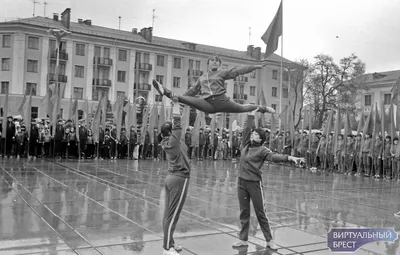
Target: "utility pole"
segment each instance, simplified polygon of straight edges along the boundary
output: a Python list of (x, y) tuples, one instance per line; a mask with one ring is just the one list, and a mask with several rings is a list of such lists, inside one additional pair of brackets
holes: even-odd
[(119, 18), (119, 29), (120, 31), (121, 23), (121, 16), (117, 17)]
[(43, 4), (44, 4), (44, 17), (46, 17), (46, 7), (48, 4), (45, 0)]
[(249, 44), (247, 45), (251, 45), (251, 27), (249, 27)]
[(158, 17), (156, 16), (155, 15), (155, 9), (153, 9), (152, 22), (153, 33), (154, 35), (154, 31), (155, 19)]
[(35, 10), (36, 4), (39, 4), (40, 6), (40, 2), (39, 2), (35, 0), (33, 0), (33, 17), (35, 17)]

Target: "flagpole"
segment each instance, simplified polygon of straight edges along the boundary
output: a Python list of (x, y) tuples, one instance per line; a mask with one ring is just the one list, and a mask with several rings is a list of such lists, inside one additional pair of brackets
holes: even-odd
[[(282, 98), (283, 90), (283, 0), (281, 2), (282, 6), (282, 10), (281, 8), (282, 14), (282, 27), (281, 44), (281, 53), (280, 70), (280, 89), (279, 106), (280, 114), (282, 111)], [(281, 131), (282, 126), (281, 128), (282, 122), (280, 118), (279, 117), (279, 131)]]

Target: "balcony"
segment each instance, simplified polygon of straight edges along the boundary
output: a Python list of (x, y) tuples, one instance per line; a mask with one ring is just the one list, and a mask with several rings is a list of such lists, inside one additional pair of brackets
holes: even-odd
[(134, 87), (135, 91), (137, 89), (143, 91), (150, 91), (151, 89), (151, 85), (146, 83), (138, 83), (138, 89), (137, 87), (137, 83), (134, 83)]
[(139, 68), (139, 70), (146, 71), (151, 71), (152, 69), (152, 65), (148, 63), (135, 63), (135, 68)]
[[(65, 75), (58, 75), (58, 82), (66, 83), (68, 80), (67, 76)], [(52, 73), (49, 73), (48, 76), (48, 80), (51, 82), (57, 82), (56, 77), (56, 75)]]
[(188, 72), (189, 77), (191, 75), (195, 77), (201, 77), (199, 76), (203, 75), (203, 71), (199, 70), (189, 69)]
[(233, 99), (236, 100), (247, 100), (247, 94), (238, 94), (234, 93), (233, 95)]
[(248, 82), (248, 77), (244, 76), (238, 76), (236, 79), (236, 81), (241, 82)]
[(94, 57), (93, 62), (93, 64), (97, 65), (106, 66), (112, 66), (113, 62), (112, 59), (108, 58)]
[(92, 84), (93, 85), (101, 87), (111, 87), (111, 80), (105, 79), (93, 79)]
[[(62, 61), (67, 61), (68, 59), (68, 53), (67, 53), (64, 51), (60, 51), (59, 54), (59, 60)], [(57, 55), (56, 51), (51, 51), (49, 54), (50, 59), (54, 59), (55, 60), (57, 59)]]

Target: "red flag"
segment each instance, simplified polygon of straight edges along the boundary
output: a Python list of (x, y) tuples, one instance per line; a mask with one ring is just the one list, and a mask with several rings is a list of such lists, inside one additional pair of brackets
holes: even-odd
[(389, 127), (389, 133), (390, 135), (393, 140), (396, 135), (396, 131), (395, 124), (394, 113), (393, 104), (390, 105), (389, 116), (390, 114), (389, 118), (390, 122)]
[(352, 134), (351, 129), (350, 120), (350, 116), (348, 110), (346, 110), (344, 128), (344, 136), (346, 137), (348, 135)]
[(393, 86), (391, 90), (392, 96), (391, 100), (391, 104), (399, 105), (400, 103), (399, 98), (398, 98), (400, 94), (400, 75), (396, 82)]
[(276, 124), (275, 115), (273, 114), (271, 114), (271, 127), (270, 140), (270, 144), (269, 142), (270, 146), (271, 146), (274, 135), (275, 137), (276, 131)]
[(357, 134), (360, 134), (365, 124), (363, 112), (362, 114), (361, 112), (360, 117), (360, 118), (357, 129)]
[(338, 136), (341, 132), (340, 128), (341, 124), (340, 117), (340, 109), (338, 109), (336, 113), (336, 115), (334, 131), (333, 143), (334, 143), (333, 149), (333, 153), (337, 152), (336, 151)]
[(7, 119), (9, 112), (8, 105), (9, 107), (8, 98), (9, 94), (8, 91), (8, 87), (7, 89), (7, 94), (6, 92), (5, 102), (3, 108), (3, 117), (2, 128), (2, 132), (1, 136), (2, 138), (6, 138), (7, 121)]
[(267, 45), (266, 53), (265, 54), (265, 58), (267, 58), (273, 53), (277, 50), (278, 46), (279, 38), (282, 35), (283, 31), (283, 23), (282, 19), (283, 15), (282, 1), (277, 12), (273, 20), (270, 24), (268, 28), (261, 38)]
[(160, 116), (158, 126), (158, 130), (161, 130), (161, 126), (166, 122), (166, 116), (164, 102), (164, 98), (163, 96), (161, 103), (160, 112)]
[(23, 118), (26, 128), (26, 130), (29, 136), (31, 129), (31, 117), (32, 99), (32, 95), (30, 92), (30, 95), (23, 106)]

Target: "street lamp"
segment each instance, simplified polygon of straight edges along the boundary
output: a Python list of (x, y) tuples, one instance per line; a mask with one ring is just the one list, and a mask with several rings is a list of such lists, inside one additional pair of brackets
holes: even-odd
[[(50, 29), (49, 28), (48, 33), (53, 35), (56, 39), (56, 58), (55, 77), (55, 86), (57, 93), (60, 93), (59, 83), (59, 50), (62, 38), (66, 37), (72, 34), (70, 33), (72, 32), (61, 29)], [(53, 121), (52, 119), (53, 125), (53, 134), (55, 134), (56, 126), (56, 121), (58, 113), (60, 104), (59, 99), (58, 101), (56, 106), (55, 104), (56, 110), (56, 114), (54, 114), (54, 109), (53, 112), (53, 117), (52, 115)]]

